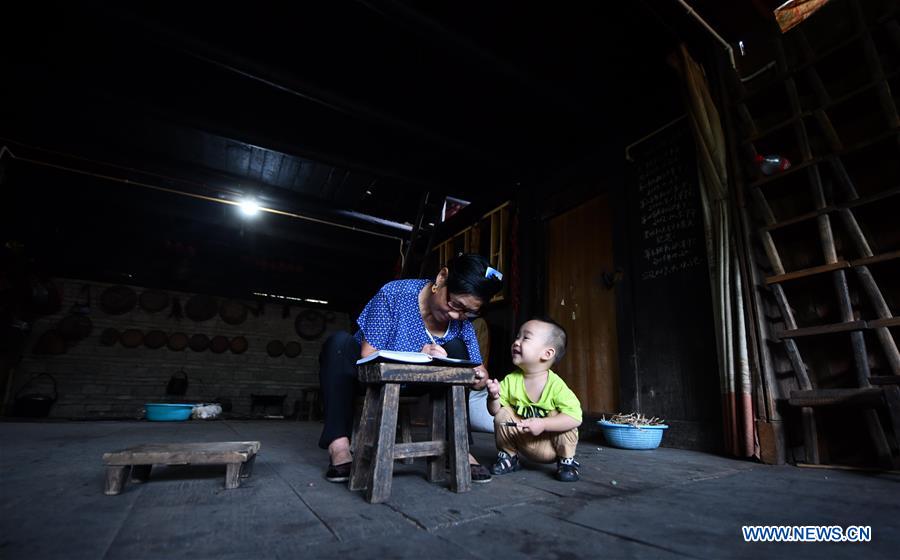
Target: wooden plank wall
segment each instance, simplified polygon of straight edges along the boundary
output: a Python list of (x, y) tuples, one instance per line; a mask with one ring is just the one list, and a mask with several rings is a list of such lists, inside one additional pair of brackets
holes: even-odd
[(611, 230), (612, 213), (608, 196), (602, 195), (551, 220), (548, 225), (548, 314), (566, 329), (568, 334), (568, 352), (554, 370), (564, 378), (581, 400), (583, 410), (596, 413), (611, 413), (618, 410), (619, 393), (618, 346), (614, 287), (604, 282), (604, 273), (611, 283), (614, 272)]

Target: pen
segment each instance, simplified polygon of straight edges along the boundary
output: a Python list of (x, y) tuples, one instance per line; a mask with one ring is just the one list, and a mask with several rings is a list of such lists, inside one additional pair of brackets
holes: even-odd
[(518, 425), (517, 422), (509, 421), (501, 423), (504, 426), (511, 427), (515, 427)]

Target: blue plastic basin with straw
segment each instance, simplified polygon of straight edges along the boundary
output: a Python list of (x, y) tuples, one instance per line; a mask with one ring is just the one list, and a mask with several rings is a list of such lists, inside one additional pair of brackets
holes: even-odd
[(664, 429), (668, 429), (668, 425), (651, 425), (638, 427), (601, 420), (597, 422), (600, 427), (607, 442), (611, 445), (619, 448), (644, 450), (657, 448), (661, 441)]
[(168, 403), (148, 403), (144, 405), (146, 412), (146, 419), (152, 421), (183, 421), (189, 419), (195, 404), (179, 403), (170, 404)]

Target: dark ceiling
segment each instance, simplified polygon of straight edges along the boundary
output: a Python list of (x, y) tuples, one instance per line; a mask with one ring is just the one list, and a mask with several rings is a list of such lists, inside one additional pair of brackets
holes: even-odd
[[(662, 59), (680, 37), (706, 44), (703, 35), (674, 0), (646, 0), (622, 6), (605, 3), (433, 2), (332, 0), (325, 2), (95, 2), (37, 5), (7, 16), (0, 111), (0, 141), (15, 158), (5, 157), (7, 182), (15, 190), (3, 235), (23, 242), (63, 274), (116, 278), (126, 273), (134, 283), (240, 293), (260, 287), (340, 302), (349, 285), (365, 295), (394, 273), (402, 238), (407, 238), (425, 192), (492, 203), (543, 183), (569, 164), (604, 153), (620, 154), (624, 144), (680, 106), (678, 98), (659, 99), (653, 84), (669, 79)], [(706, 0), (691, 3), (732, 40), (758, 13), (763, 1), (721, 4)], [(247, 196), (294, 217), (267, 214), (241, 221), (234, 207), (210, 202)], [(366, 216), (403, 224), (405, 229)]]

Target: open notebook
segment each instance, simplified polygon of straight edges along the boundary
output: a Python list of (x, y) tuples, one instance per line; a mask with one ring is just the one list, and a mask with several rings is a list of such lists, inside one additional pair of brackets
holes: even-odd
[(357, 361), (358, 365), (371, 362), (384, 361), (406, 363), (427, 363), (451, 365), (461, 367), (474, 367), (480, 363), (466, 360), (444, 357), (434, 356), (418, 352), (411, 352), (384, 350), (379, 350)]

